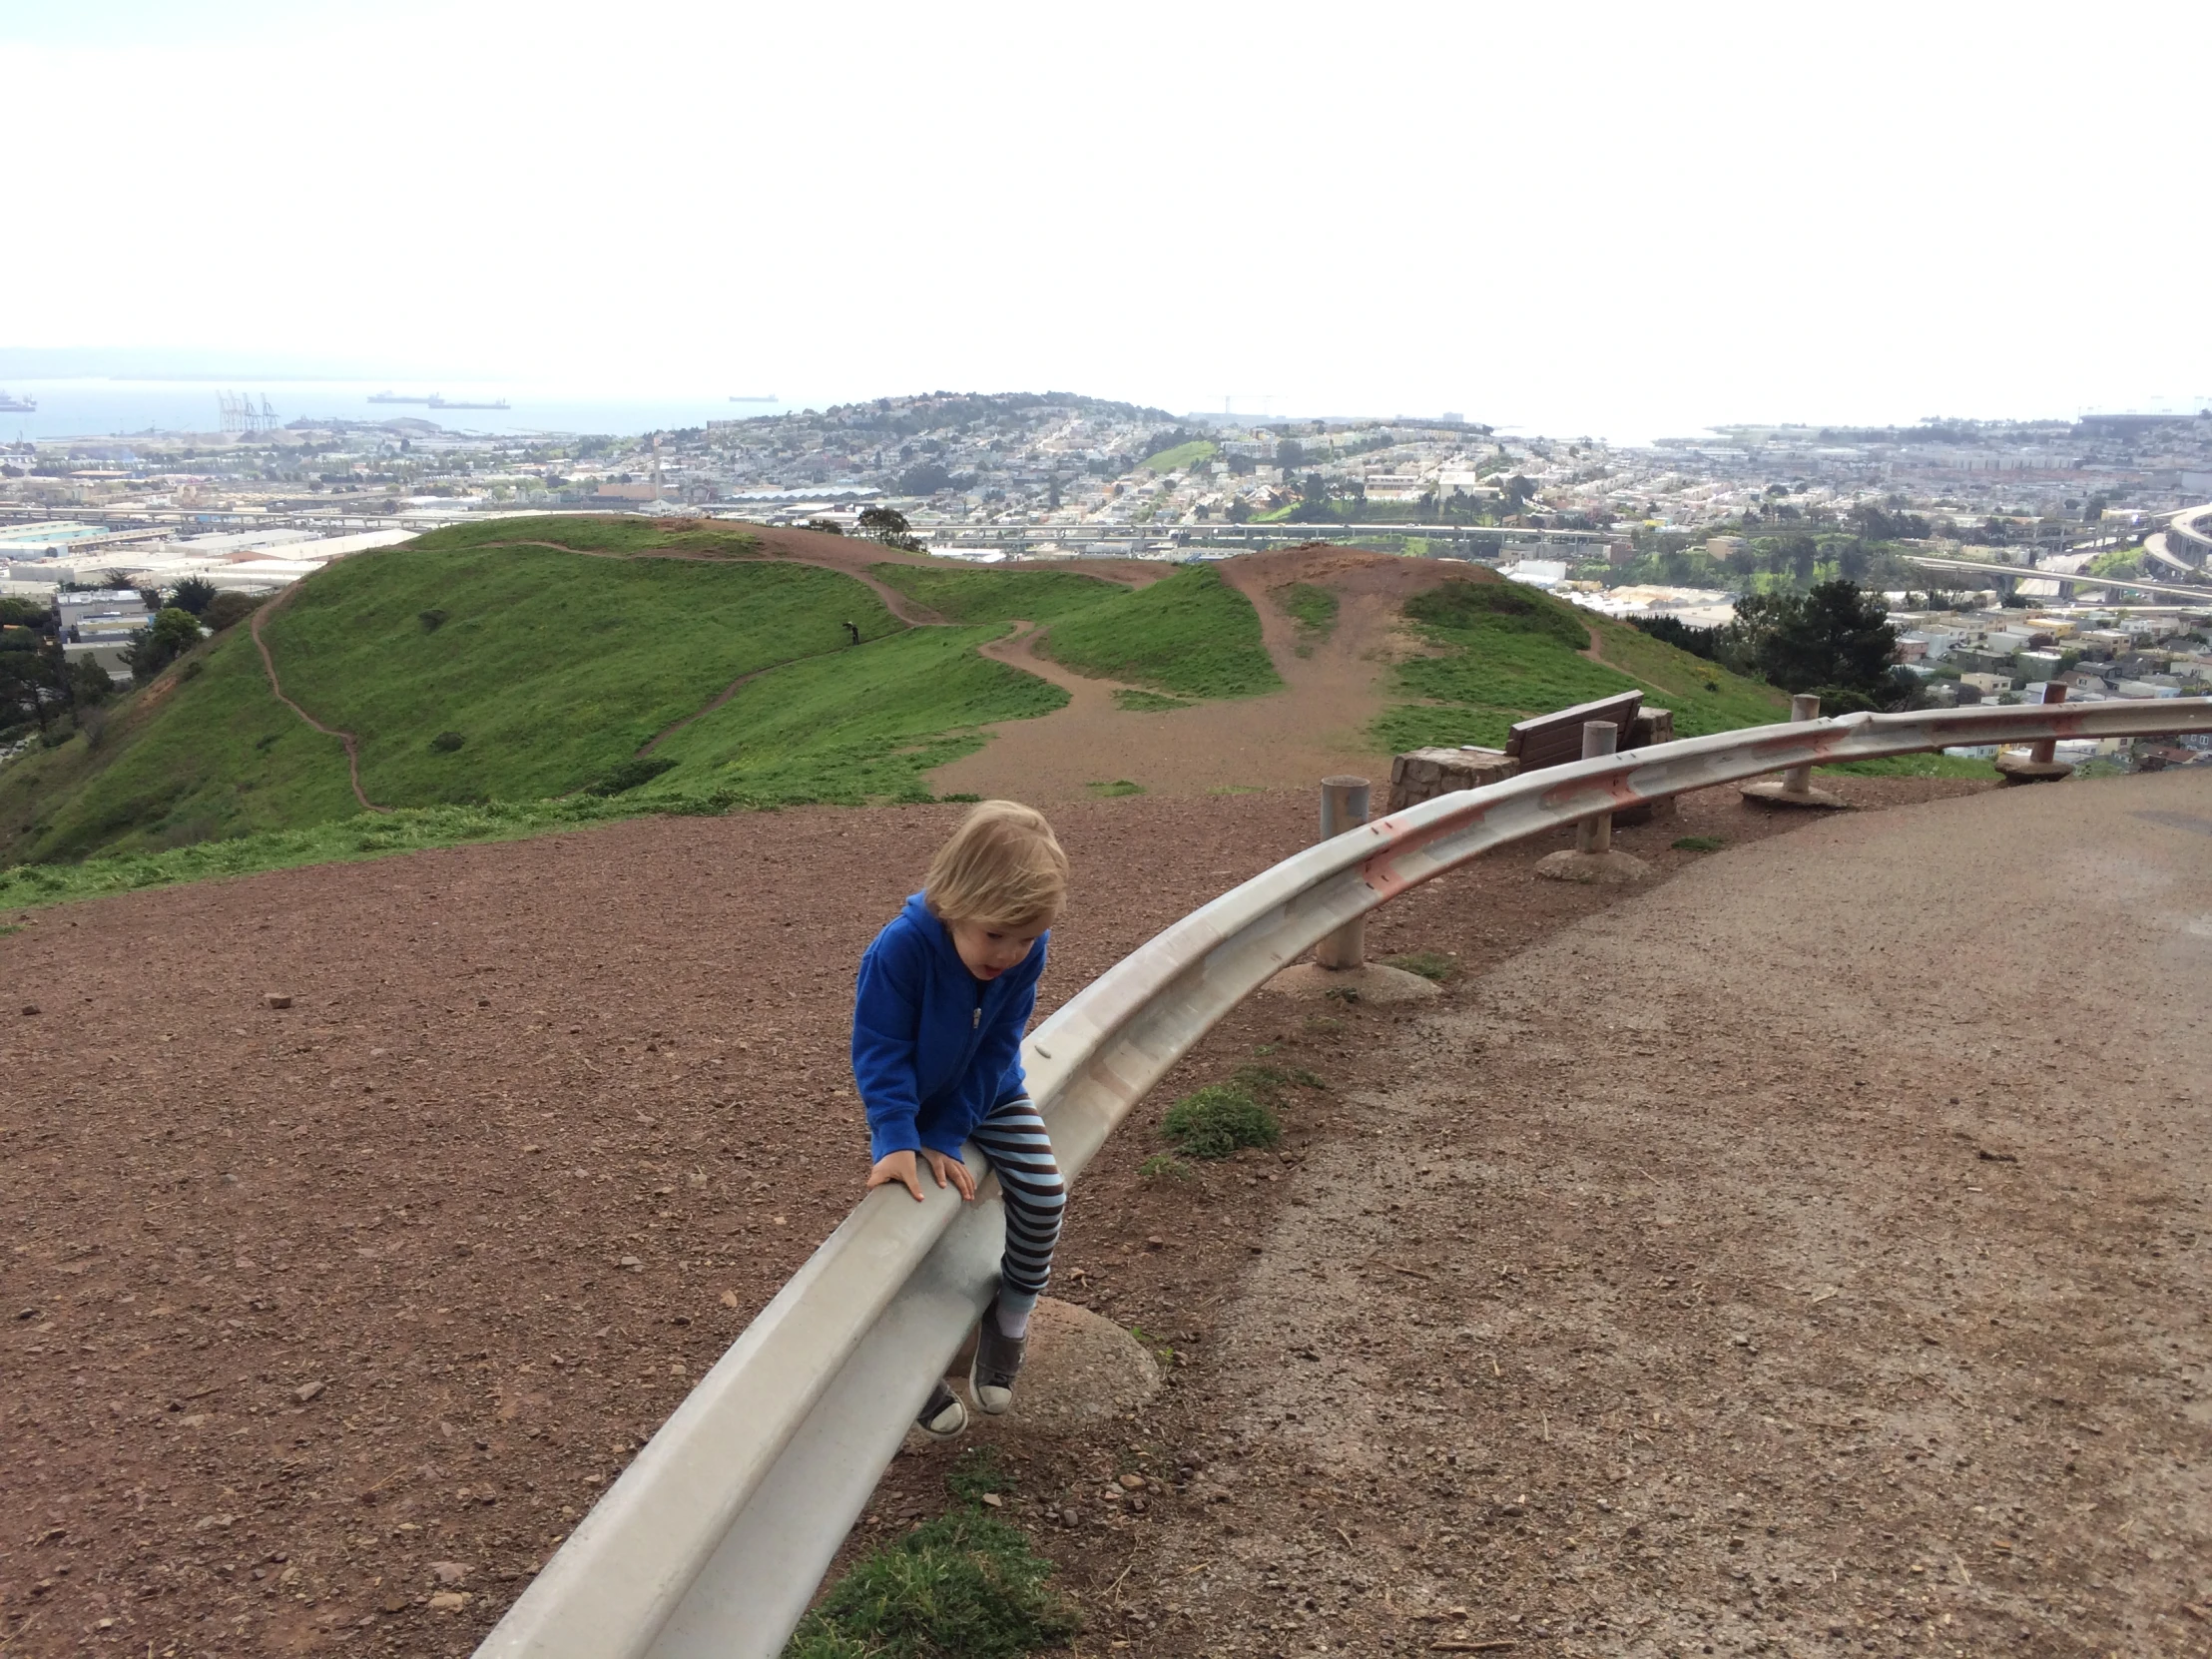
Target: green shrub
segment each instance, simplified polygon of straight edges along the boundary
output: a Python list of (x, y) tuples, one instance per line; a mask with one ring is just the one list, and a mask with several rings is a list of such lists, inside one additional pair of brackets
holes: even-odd
[(448, 618), (448, 613), (442, 609), (433, 608), (421, 610), (417, 614), (418, 621), (424, 633), (434, 633)]
[(1081, 1631), (1081, 1618), (1045, 1586), (1053, 1565), (1033, 1551), (1022, 1531), (973, 1508), (962, 1508), (927, 1522), (856, 1564), (801, 1623), (785, 1650), (784, 1659), (1013, 1659), (1063, 1642)]
[(1216, 1084), (1196, 1090), (1171, 1107), (1163, 1123), (1164, 1133), (1188, 1156), (1209, 1159), (1223, 1158), (1246, 1146), (1267, 1147), (1280, 1143), (1281, 1129), (1275, 1110), (1235, 1084)]
[(442, 753), (452, 753), (462, 748), (465, 742), (464, 736), (456, 732), (447, 731), (440, 733), (430, 740), (430, 749)]

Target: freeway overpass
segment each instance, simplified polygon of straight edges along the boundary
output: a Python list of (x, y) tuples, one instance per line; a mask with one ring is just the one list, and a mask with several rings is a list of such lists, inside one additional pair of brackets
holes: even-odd
[(2212, 585), (2194, 586), (2166, 582), (2093, 576), (2083, 573), (2069, 574), (2014, 565), (1907, 553), (1899, 555), (1907, 561), (1925, 569), (1955, 573), (1997, 576), (2010, 583), (2025, 580), (2043, 580), (2058, 583), (2062, 597), (2071, 591), (2081, 589), (2146, 594), (2177, 601), (2184, 605), (2212, 607)]

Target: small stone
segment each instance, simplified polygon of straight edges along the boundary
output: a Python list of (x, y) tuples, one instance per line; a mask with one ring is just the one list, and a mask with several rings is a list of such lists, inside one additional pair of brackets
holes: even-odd
[(1077, 1527), (1080, 1523), (1081, 1517), (1079, 1511), (1072, 1507), (1061, 1510), (1059, 1518), (1062, 1524), (1068, 1527)]
[(621, 1270), (635, 1272), (641, 1270), (643, 1265), (639, 1258), (632, 1255), (625, 1255), (619, 1258), (617, 1265)]
[(304, 1404), (310, 1402), (323, 1392), (327, 1384), (325, 1381), (313, 1381), (296, 1387), (292, 1392), (292, 1396), (297, 1403)]
[(438, 1561), (430, 1563), (430, 1572), (441, 1586), (456, 1586), (465, 1583), (470, 1571), (468, 1564), (451, 1561)]
[(23, 1016), (37, 1016), (42, 1012), (39, 1005), (35, 1003), (27, 1003), (22, 1005), (21, 1011)]
[(1003, 1500), (1000, 1494), (993, 1492), (981, 1493), (981, 1501), (984, 1505), (994, 1508), (1002, 1507)]
[(432, 1594), (428, 1599), (428, 1608), (434, 1612), (457, 1612), (463, 1610), (470, 1602), (471, 1596), (465, 1592), (451, 1591), (440, 1591)]
[(271, 992), (265, 994), (265, 1005), (271, 1009), (288, 1009), (294, 1004), (291, 994)]
[(1164, 1248), (1165, 1240), (1162, 1236), (1155, 1234), (1147, 1237), (1145, 1241), (1146, 1247), (1151, 1250), (1158, 1250)]
[(1119, 1483), (1125, 1491), (1142, 1491), (1145, 1486), (1145, 1479), (1143, 1475), (1135, 1473), (1124, 1473), (1119, 1478)]
[(734, 1310), (739, 1307), (739, 1299), (734, 1291), (726, 1290), (721, 1294), (720, 1303), (726, 1308)]

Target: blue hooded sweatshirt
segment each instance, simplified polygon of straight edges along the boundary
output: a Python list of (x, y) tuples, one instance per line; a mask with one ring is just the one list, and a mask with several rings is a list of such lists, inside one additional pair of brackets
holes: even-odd
[(1039, 937), (1023, 960), (990, 981), (975, 978), (959, 957), (949, 930), (916, 892), (866, 949), (858, 970), (851, 1047), (852, 1070), (870, 1130), (871, 1162), (897, 1151), (933, 1150), (957, 1157), (968, 1134), (994, 1107), (1026, 1092), (1018, 1050), (1046, 959), (1048, 934)]

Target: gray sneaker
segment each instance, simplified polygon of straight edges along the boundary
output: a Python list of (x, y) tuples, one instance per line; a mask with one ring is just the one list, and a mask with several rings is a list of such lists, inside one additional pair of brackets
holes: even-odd
[(915, 1420), (916, 1426), (934, 1439), (948, 1440), (960, 1434), (967, 1425), (966, 1408), (941, 1379)]
[(1009, 1338), (999, 1328), (995, 1300), (983, 1315), (978, 1329), (977, 1342), (969, 1379), (972, 1392), (979, 1407), (987, 1414), (1002, 1414), (1011, 1407), (1013, 1385), (1025, 1358), (1026, 1340)]

